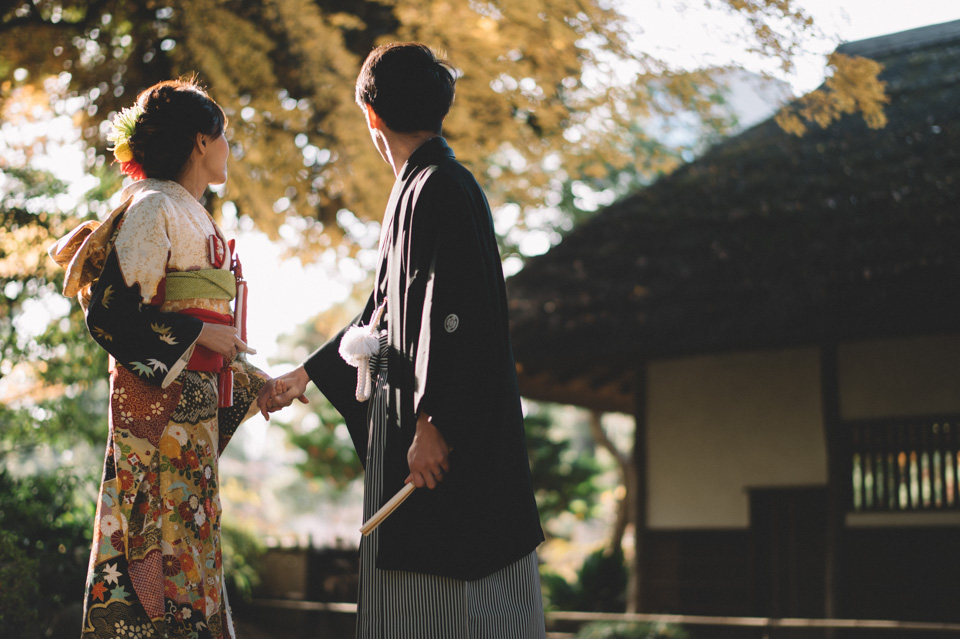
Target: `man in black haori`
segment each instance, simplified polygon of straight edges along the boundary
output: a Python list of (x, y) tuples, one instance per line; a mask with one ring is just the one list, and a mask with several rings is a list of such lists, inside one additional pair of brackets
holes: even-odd
[(311, 355), (301, 366), (276, 380), (272, 392), (261, 395), (260, 408), (266, 414), (292, 403), (312, 380), (343, 416), (365, 470), (364, 521), (409, 483), (418, 489), (361, 542), (358, 638), (422, 639), (536, 639), (545, 635), (536, 550), (543, 537), (532, 488), (515, 366), (509, 337), (504, 279), (489, 207), (480, 186), (441, 137), (441, 126), (454, 98), (455, 73), (426, 46), (413, 42), (380, 46), (367, 57), (357, 82), (356, 96), (379, 154), (393, 167), (396, 179), (384, 216), (375, 289), (359, 318)]

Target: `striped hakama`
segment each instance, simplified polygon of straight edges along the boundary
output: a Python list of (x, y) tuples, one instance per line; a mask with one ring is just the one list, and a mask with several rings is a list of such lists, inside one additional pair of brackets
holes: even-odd
[[(379, 570), (375, 566), (380, 530), (376, 529), (369, 535), (362, 538), (360, 548), (360, 583), (358, 603), (357, 639), (541, 639), (545, 637), (542, 601), (536, 551), (486, 577), (473, 581), (465, 581), (428, 574), (391, 570)], [(374, 379), (369, 408), (369, 440), (365, 476), (363, 517), (365, 521), (384, 503), (382, 480), (385, 431), (388, 426), (386, 380), (377, 358), (371, 358)], [(386, 361), (386, 338), (382, 337), (379, 361)]]

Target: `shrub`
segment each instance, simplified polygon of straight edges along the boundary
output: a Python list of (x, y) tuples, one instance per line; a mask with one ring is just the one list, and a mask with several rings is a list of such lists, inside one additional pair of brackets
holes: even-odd
[(26, 552), (18, 545), (16, 536), (9, 532), (0, 529), (0, 636), (9, 639), (16, 639), (40, 635), (38, 610), (36, 604), (40, 597), (39, 585), (35, 577), (38, 571), (38, 562), (28, 557)]
[(546, 573), (541, 578), (542, 583), (549, 606), (555, 609), (590, 612), (623, 612), (626, 608), (626, 593), (628, 574), (622, 551), (608, 552), (603, 548), (588, 555), (578, 573), (577, 583), (571, 584), (558, 575)]
[(249, 602), (252, 596), (252, 591), (260, 583), (259, 568), (259, 561), (265, 550), (264, 546), (259, 537), (238, 527), (222, 525), (221, 532), (224, 578), (231, 602)]
[[(82, 603), (86, 570), (89, 556), (96, 502), (86, 491), (85, 480), (72, 475), (39, 475), (16, 478), (0, 470), (0, 529), (4, 532), (0, 562), (3, 575), (0, 579), (0, 613), (5, 619), (17, 600), (25, 597), (28, 605), (42, 624), (49, 622), (64, 608)], [(19, 629), (13, 634), (0, 632), (1, 637), (36, 636)]]

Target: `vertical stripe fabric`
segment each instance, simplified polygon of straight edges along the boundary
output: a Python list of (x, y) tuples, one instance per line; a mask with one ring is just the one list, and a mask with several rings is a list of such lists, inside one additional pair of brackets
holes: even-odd
[[(427, 574), (390, 570), (378, 570), (375, 565), (380, 528), (360, 540), (360, 584), (358, 598), (357, 639), (545, 639), (544, 620), (536, 551), (488, 576), (475, 581), (464, 581)], [(364, 489), (363, 519), (367, 520), (385, 501), (382, 485), (383, 450), (385, 443), (384, 431), (388, 427), (386, 381), (386, 338), (382, 335), (380, 357), (370, 358), (375, 377), (369, 408), (369, 440)]]

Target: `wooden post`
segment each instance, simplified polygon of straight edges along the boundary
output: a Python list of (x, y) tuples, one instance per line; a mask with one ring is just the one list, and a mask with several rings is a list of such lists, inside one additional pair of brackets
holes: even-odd
[(635, 498), (634, 519), (635, 551), (634, 566), (631, 572), (627, 600), (628, 612), (640, 612), (644, 610), (643, 575), (645, 551), (647, 519), (647, 504), (648, 500), (647, 489), (647, 441), (646, 437), (647, 411), (647, 362), (642, 360), (637, 365), (634, 377), (634, 409), (635, 427), (633, 457)]
[[(841, 421), (838, 361), (838, 346), (834, 343), (821, 345), (820, 367), (822, 414), (827, 460), (827, 495), (825, 545), (824, 616), (829, 619), (838, 617), (838, 596), (842, 588), (841, 580), (842, 572), (840, 563), (842, 538), (846, 505), (846, 483), (848, 479), (845, 472), (846, 465), (844, 457), (848, 452)], [(834, 634), (828, 630), (828, 635)]]

